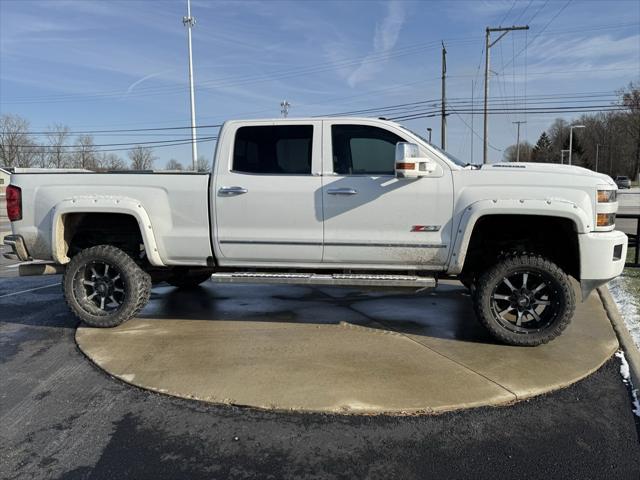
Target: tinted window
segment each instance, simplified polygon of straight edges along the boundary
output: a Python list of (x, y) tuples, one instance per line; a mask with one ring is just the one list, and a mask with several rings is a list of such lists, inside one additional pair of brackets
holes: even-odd
[(357, 125), (332, 125), (333, 162), (334, 172), (340, 174), (394, 175), (395, 147), (396, 143), (405, 140), (389, 131), (376, 127)]
[(240, 172), (264, 174), (311, 174), (311, 169), (313, 126), (309, 125), (297, 125), (293, 126), (256, 126), (242, 127), (237, 130), (234, 149), (233, 170)]

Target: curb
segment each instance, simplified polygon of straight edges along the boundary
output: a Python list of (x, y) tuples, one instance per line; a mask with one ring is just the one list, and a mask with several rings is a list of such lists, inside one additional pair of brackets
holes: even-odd
[(596, 288), (611, 324), (621, 347), (629, 364), (632, 381), (634, 385), (640, 385), (640, 352), (636, 346), (612, 297), (607, 286)]

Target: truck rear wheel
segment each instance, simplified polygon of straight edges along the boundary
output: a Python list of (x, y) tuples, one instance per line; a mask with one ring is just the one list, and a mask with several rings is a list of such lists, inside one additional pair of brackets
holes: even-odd
[(149, 301), (151, 289), (151, 277), (137, 265), (131, 257), (121, 250), (111, 245), (100, 245), (83, 250), (72, 258), (67, 267), (63, 279), (63, 288), (65, 299), (70, 309), (80, 320), (94, 327), (114, 327), (135, 316)]
[(549, 342), (561, 334), (571, 321), (575, 307), (575, 294), (569, 278), (558, 266), (549, 260), (539, 256), (524, 254), (518, 254), (504, 257), (480, 276), (473, 299), (475, 311), (479, 320), (495, 338), (509, 345), (526, 346), (535, 346)]

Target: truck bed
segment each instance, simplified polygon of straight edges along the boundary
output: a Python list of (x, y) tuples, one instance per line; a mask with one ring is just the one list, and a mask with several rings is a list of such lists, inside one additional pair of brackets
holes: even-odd
[(140, 205), (150, 220), (158, 254), (164, 265), (205, 265), (212, 252), (210, 238), (209, 203), (208, 187), (209, 173), (133, 172), (96, 173), (88, 172), (60, 173), (20, 172), (11, 176), (11, 183), (22, 189), (23, 219), (12, 223), (13, 233), (23, 236), (28, 250), (32, 257), (40, 259), (52, 259), (52, 243), (53, 215), (57, 206), (74, 199), (80, 202), (90, 196), (109, 201)]

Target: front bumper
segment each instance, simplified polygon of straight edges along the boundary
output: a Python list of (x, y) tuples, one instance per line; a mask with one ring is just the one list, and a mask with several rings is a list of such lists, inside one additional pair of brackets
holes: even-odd
[(578, 235), (580, 254), (580, 280), (583, 299), (587, 297), (591, 291), (621, 274), (626, 260), (628, 241), (627, 236), (622, 232), (616, 231), (608, 232), (592, 232)]
[(32, 260), (26, 248), (24, 240), (21, 235), (8, 235), (4, 237), (4, 245), (11, 247), (11, 251), (2, 255), (8, 259), (24, 261)]

